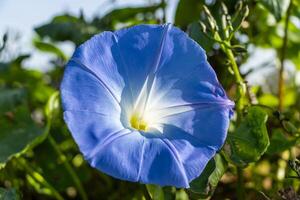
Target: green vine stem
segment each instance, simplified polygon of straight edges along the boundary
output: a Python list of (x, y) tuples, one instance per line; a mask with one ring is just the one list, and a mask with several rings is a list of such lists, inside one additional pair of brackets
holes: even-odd
[[(244, 106), (243, 100), (246, 95), (246, 86), (243, 78), (241, 75), (233, 53), (230, 47), (231, 47), (231, 45), (230, 41), (226, 41), (226, 45), (222, 44), (223, 43), (220, 44), (221, 48), (229, 59), (232, 69), (234, 73), (235, 81), (237, 85), (237, 89), (236, 91), (237, 97), (236, 102), (237, 120), (237, 124), (239, 124), (241, 120)], [(237, 179), (238, 177), (237, 184), (237, 199), (241, 200), (245, 199), (245, 194), (243, 173), (243, 169), (241, 167), (237, 167)], [(215, 37), (217, 40), (221, 40), (220, 34), (216, 33), (215, 32)]]
[(79, 178), (72, 167), (67, 160), (66, 156), (62, 153), (56, 142), (53, 137), (49, 134), (48, 137), (48, 139), (53, 148), (61, 161), (62, 161), (64, 166), (73, 180), (75, 185), (77, 188), (80, 195), (83, 200), (88, 200), (88, 197), (83, 187)]
[[(232, 69), (234, 73), (236, 84), (237, 82), (237, 99), (236, 103), (237, 119), (237, 123), (238, 125), (242, 117), (242, 113), (244, 105), (243, 100), (246, 94), (245, 84), (243, 79), (240, 74), (239, 69), (234, 57), (232, 50), (227, 48), (224, 48), (224, 51), (228, 58), (232, 66)], [(237, 186), (237, 196), (239, 200), (241, 200), (245, 199), (244, 185), (243, 180), (244, 182), (243, 174), (243, 170), (241, 167), (237, 167), (237, 179), (238, 177)], [(230, 45), (230, 44), (231, 43), (227, 44)]]
[(16, 159), (16, 162), (25, 169), (25, 170), (31, 177), (44, 186), (50, 190), (55, 198), (58, 200), (64, 200), (64, 199), (54, 187), (39, 173), (32, 167), (28, 164), (27, 165), (25, 159), (21, 158)]
[(288, 35), (288, 31), (289, 21), (293, 3), (293, 1), (291, 0), (287, 10), (286, 15), (284, 27), (284, 31), (283, 42), (282, 46), (280, 50), (280, 62), (279, 75), (278, 90), (279, 104), (278, 108), (280, 112), (281, 111), (283, 110), (284, 98), (284, 92), (285, 88), (284, 81), (284, 62), (286, 55), (287, 43)]
[[(63, 153), (60, 149), (54, 138), (53, 138), (49, 132), (47, 138), (49, 142), (53, 148), (58, 157), (62, 162), (72, 179), (75, 185), (78, 190), (79, 194), (83, 200), (87, 200), (88, 198), (87, 194), (84, 189), (79, 178), (72, 167), (67, 160), (66, 156)], [(49, 130), (48, 131), (50, 132), (51, 124), (53, 119), (55, 115), (59, 113), (60, 106), (59, 97), (59, 92), (57, 91), (50, 96), (45, 109), (45, 113), (47, 118), (47, 126)]]
[[(220, 44), (222, 49), (228, 58), (232, 67), (232, 69), (234, 73), (235, 80), (237, 84), (237, 93), (236, 108), (238, 116), (238, 118), (241, 117), (241, 113), (243, 109), (244, 106), (242, 100), (244, 96), (245, 98), (246, 92), (246, 86), (243, 79), (241, 75), (233, 53), (231, 49), (227, 47), (231, 47), (230, 41), (225, 41), (226, 45)], [(217, 40), (221, 40), (221, 38), (217, 32), (215, 35), (215, 36)]]

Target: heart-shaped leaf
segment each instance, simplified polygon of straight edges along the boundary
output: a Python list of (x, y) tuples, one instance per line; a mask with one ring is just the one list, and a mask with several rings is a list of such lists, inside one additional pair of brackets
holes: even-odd
[(224, 149), (229, 156), (231, 160), (237, 165), (241, 166), (245, 166), (249, 163), (257, 161), (261, 156), (267, 149), (270, 143), (267, 131), (266, 124), (268, 116), (266, 112), (262, 108), (255, 106), (248, 108), (248, 114), (244, 117), (234, 133), (228, 134), (227, 144)]

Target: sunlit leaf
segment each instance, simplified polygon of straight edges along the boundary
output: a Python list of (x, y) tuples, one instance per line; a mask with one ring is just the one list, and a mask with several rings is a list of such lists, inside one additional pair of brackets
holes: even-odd
[(153, 200), (164, 200), (164, 192), (162, 188), (163, 187), (161, 187), (157, 185), (155, 185), (147, 184), (146, 187), (149, 194), (152, 199)]
[(175, 200), (189, 200), (189, 197), (185, 191), (186, 190), (180, 189), (182, 190), (178, 190), (176, 193), (176, 195)]
[(50, 97), (46, 105), (45, 112), (45, 113), (49, 120), (50, 120), (55, 116), (58, 114), (60, 106), (59, 93), (58, 91), (57, 91), (53, 93)]
[(259, 103), (267, 106), (273, 107), (278, 106), (279, 102), (278, 98), (272, 94), (264, 94), (258, 98)]
[(260, 0), (259, 2), (267, 9), (269, 10), (271, 14), (273, 14), (277, 21), (280, 21), (290, 1), (291, 0)]

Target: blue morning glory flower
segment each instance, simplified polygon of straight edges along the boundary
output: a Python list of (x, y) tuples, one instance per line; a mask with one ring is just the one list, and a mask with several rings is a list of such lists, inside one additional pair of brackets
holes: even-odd
[(228, 127), (233, 104), (227, 97), (224, 90), (218, 81), (215, 73), (207, 61), (204, 50), (181, 30), (169, 24), (164, 25), (140, 25), (114, 32), (104, 32), (95, 36), (77, 48), (66, 67), (61, 87), (61, 91), (65, 121), (74, 138), (85, 158), (92, 166), (105, 173), (119, 179), (150, 184), (165, 185), (188, 188), (190, 182), (201, 174), (207, 163), (223, 145)]

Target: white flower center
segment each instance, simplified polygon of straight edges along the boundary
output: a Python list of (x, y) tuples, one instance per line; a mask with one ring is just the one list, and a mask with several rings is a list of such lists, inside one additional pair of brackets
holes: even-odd
[(149, 75), (147, 79), (145, 82), (137, 99), (134, 105), (133, 112), (132, 110), (130, 118), (130, 123), (131, 127), (138, 130), (147, 131), (150, 127), (153, 121), (150, 116), (151, 116), (151, 111), (148, 110), (149, 98), (151, 91), (153, 80), (150, 80), (149, 82)]

